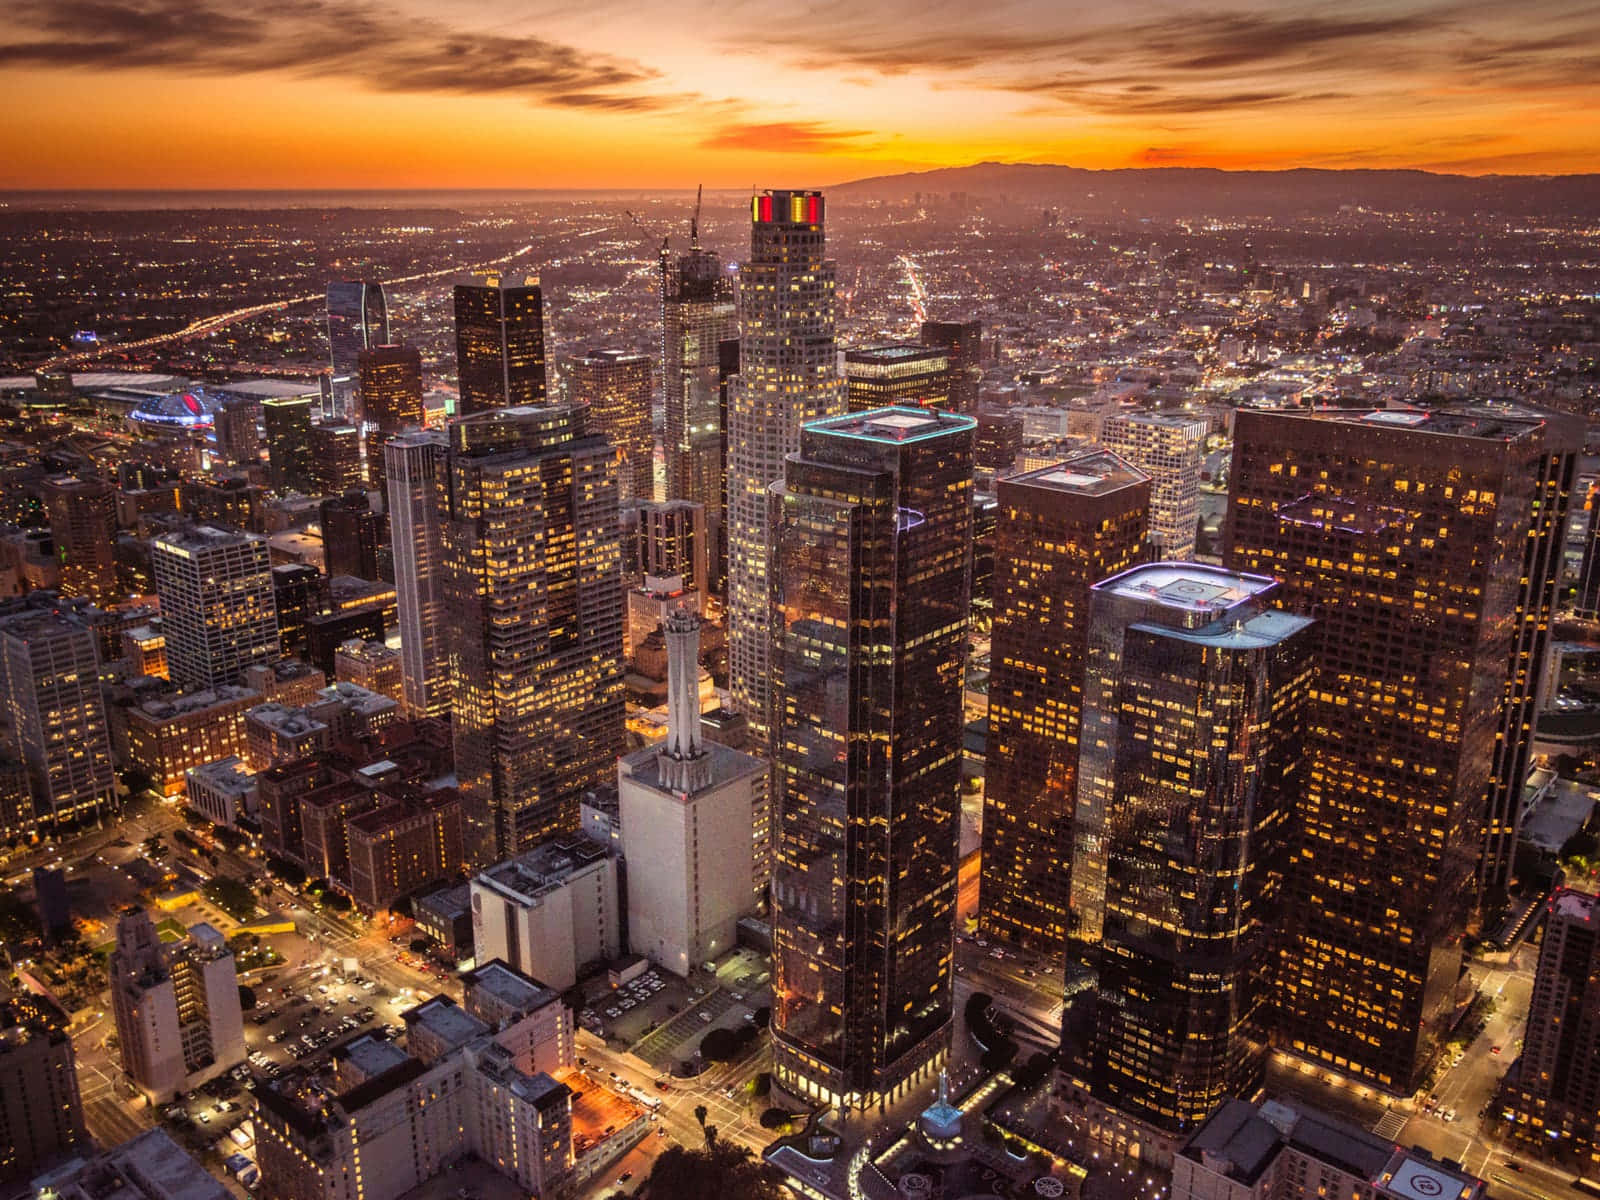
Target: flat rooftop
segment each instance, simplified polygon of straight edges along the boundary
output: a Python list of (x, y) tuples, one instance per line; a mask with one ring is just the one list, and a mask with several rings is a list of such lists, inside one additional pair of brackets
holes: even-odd
[(1027, 472), (1006, 477), (1004, 481), (1007, 485), (1045, 488), (1062, 493), (1095, 496), (1105, 495), (1124, 487), (1147, 482), (1148, 476), (1111, 451), (1095, 450), (1071, 456), (1059, 462)]
[(507, 1004), (523, 1012), (531, 1011), (558, 997), (556, 992), (508, 966), (502, 961), (494, 960), (463, 976), (463, 982), (469, 990), (480, 989)]
[(890, 443), (902, 443), (935, 436), (954, 431), (976, 429), (976, 421), (969, 417), (926, 409), (888, 407), (810, 422), (803, 427), (806, 432)]
[(401, 1015), (408, 1030), (418, 1026), (453, 1048), (463, 1045), (473, 1038), (488, 1031), (488, 1026), (469, 1014), (445, 997), (435, 996)]
[(1176, 562), (1162, 562), (1134, 568), (1094, 585), (1094, 591), (1142, 600), (1187, 613), (1219, 613), (1272, 589), (1276, 582), (1268, 577), (1248, 575), (1205, 564)]

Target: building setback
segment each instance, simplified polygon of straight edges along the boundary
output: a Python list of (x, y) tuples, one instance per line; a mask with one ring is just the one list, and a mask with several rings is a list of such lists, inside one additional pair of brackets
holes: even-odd
[(972, 418), (918, 409), (886, 409), (808, 423), (786, 465), (776, 543), (773, 737), (776, 848), (773, 871), (774, 1077), (795, 1095), (862, 1110), (929, 1080), (949, 1051), (963, 719), (962, 704), (971, 565)]
[(1142, 561), (1148, 553), (1149, 479), (1110, 452), (1086, 452), (1053, 466), (1000, 481), (994, 538), (993, 619), (979, 922), (984, 934), (1043, 952), (1062, 962), (1067, 911), (1068, 827), (1077, 790), (1080, 727), (1091, 586)]

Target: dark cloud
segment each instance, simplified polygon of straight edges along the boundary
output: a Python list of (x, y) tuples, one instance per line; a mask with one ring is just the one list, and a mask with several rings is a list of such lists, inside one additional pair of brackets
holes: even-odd
[(842, 150), (862, 150), (867, 148), (860, 140), (870, 136), (867, 131), (838, 129), (819, 122), (798, 121), (761, 123), (728, 122), (699, 143), (703, 149), (733, 149), (779, 153), (832, 153)]
[(1542, 89), (1589, 84), (1600, 74), (1600, 7), (1574, 10), (1557, 0), (1527, 0), (1516, 10), (1449, 0), (1406, 6), (1319, 8), (1302, 2), (1249, 8), (1200, 4), (1116, 24), (1084, 23), (1068, 7), (1052, 12), (1029, 7), (1022, 16), (1000, 4), (985, 12), (985, 25), (920, 21), (880, 8), (812, 35), (803, 27), (742, 35), (743, 48), (786, 54), (796, 64), (824, 71), (869, 70), (881, 76), (930, 75), (936, 86), (981, 86), (1050, 99), (1058, 104), (1108, 115), (1185, 115), (1281, 103), (1340, 99), (1358, 90), (1423, 91), (1443, 79), (1452, 87), (1513, 85)]
[(74, 66), (99, 70), (154, 68), (208, 75), (272, 72), (352, 78), (378, 91), (469, 94), (521, 94), (536, 103), (595, 110), (640, 111), (682, 103), (684, 97), (653, 94), (656, 73), (640, 64), (592, 53), (539, 37), (464, 30), (378, 6), (365, 0), (284, 0), (252, 8), (217, 0), (22, 0), (10, 7), (4, 39), (0, 41), (0, 66)]

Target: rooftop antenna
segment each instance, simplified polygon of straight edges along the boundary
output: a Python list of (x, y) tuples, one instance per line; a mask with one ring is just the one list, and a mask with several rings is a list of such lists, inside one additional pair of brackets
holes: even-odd
[(699, 234), (698, 228), (703, 196), (703, 184), (697, 186), (697, 195), (690, 223), (690, 250), (698, 249), (699, 244), (698, 240)]

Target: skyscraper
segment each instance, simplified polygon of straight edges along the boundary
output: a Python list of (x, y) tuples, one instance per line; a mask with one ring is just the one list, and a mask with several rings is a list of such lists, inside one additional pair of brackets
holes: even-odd
[(942, 349), (899, 343), (849, 349), (845, 355), (848, 408), (855, 412), (890, 406), (949, 408), (949, 357)]
[(1193, 563), (1156, 563), (1111, 576), (1091, 589), (1076, 811), (1073, 815), (1069, 934), (1074, 955), (1098, 972), (1098, 993), (1078, 1000), (1093, 1009), (1086, 1057), (1078, 1065), (1093, 1095), (1106, 1104), (1170, 1134), (1191, 1131), (1227, 1097), (1251, 1094), (1259, 1084), (1266, 1058), (1271, 962), (1290, 808), (1304, 781), (1300, 733), (1310, 673), (1310, 620), (1269, 607), (1275, 581)]
[(588, 426), (616, 447), (619, 458), (619, 499), (624, 500), (651, 501), (654, 497), (653, 437), (651, 427), (651, 362), (649, 356), (613, 349), (597, 349), (568, 359), (566, 371), (567, 400), (589, 406)]
[(311, 426), (308, 436), (310, 455), (309, 492), (322, 496), (339, 496), (351, 490), (365, 489), (365, 481), (362, 460), (362, 441), (359, 428), (355, 424), (325, 422)]
[(1515, 1117), (1511, 1132), (1538, 1145), (1543, 1153), (1554, 1151), (1595, 1160), (1600, 1157), (1600, 898), (1565, 888), (1557, 890), (1547, 904), (1546, 922), (1527, 1017), (1523, 1053), (1504, 1080), (1502, 1100)]
[(1315, 618), (1315, 677), (1304, 733), (1311, 762), (1288, 877), (1289, 940), (1278, 993), (1283, 1041), (1296, 1052), (1395, 1092), (1414, 1088), (1455, 1011), (1464, 929), (1476, 895), (1474, 874), (1481, 860), (1486, 880), (1506, 869), (1516, 833), (1538, 665), (1543, 651), (1579, 431), (1567, 421), (1498, 406), (1417, 411), (1238, 412), (1224, 558), (1230, 567), (1283, 579), (1277, 602)]
[(31, 1178), (56, 1161), (88, 1149), (72, 1040), (66, 1015), (44, 998), (21, 989), (0, 1005), (0, 1149), (0, 1185), (9, 1189)]
[(392, 543), (405, 707), (411, 716), (439, 716), (450, 710), (452, 692), (448, 653), (449, 643), (439, 505), (441, 501), (439, 472), (448, 440), (442, 431), (414, 431), (392, 438), (383, 446)]
[(60, 568), (60, 591), (67, 596), (81, 597), (105, 606), (114, 603), (118, 595), (116, 561), (116, 489), (105, 481), (67, 476), (45, 481), (41, 489)]
[(1064, 853), (1078, 780), (1079, 735), (1091, 586), (1144, 560), (1147, 554), (1150, 483), (1148, 478), (1108, 451), (1088, 451), (1053, 466), (999, 481), (994, 553), (993, 623), (979, 921), (984, 934), (1061, 957), (1067, 912), (1067, 861)]
[(939, 348), (947, 351), (949, 364), (949, 381), (947, 387), (949, 406), (952, 410), (971, 414), (976, 410), (981, 379), (982, 333), (981, 321), (974, 320), (963, 322), (941, 321), (923, 321), (919, 337), (924, 346)]
[(309, 493), (314, 487), (311, 441), (313, 402), (310, 397), (269, 397), (260, 403), (268, 455), (268, 478), (273, 489), (281, 493), (292, 491)]
[(936, 1071), (949, 1049), (963, 720), (962, 703), (971, 556), (972, 419), (923, 410), (888, 409), (813, 422), (805, 426), (777, 497), (773, 745), (776, 843), (773, 877), (775, 1079), (798, 1095), (856, 1110), (898, 1097)]
[(644, 576), (681, 577), (685, 587), (704, 594), (707, 588), (709, 551), (703, 507), (697, 503), (678, 500), (642, 505), (638, 511), (640, 558), (638, 568)]
[(358, 362), (359, 371), (362, 421), (375, 430), (381, 440), (408, 428), (421, 428), (424, 422), (421, 353), (413, 346), (381, 344), (361, 351)]
[(94, 632), (80, 607), (56, 601), (52, 593), (40, 592), (0, 607), (0, 708), (27, 772), (33, 812), (41, 822), (65, 822), (108, 812), (116, 803), (116, 782)]
[(459, 398), (456, 415), (464, 416), (510, 406), (541, 404), (547, 399), (542, 294), (536, 277), (519, 284), (493, 276), (486, 281), (457, 283), (454, 293)]
[(1194, 555), (1199, 516), (1198, 489), (1208, 423), (1202, 418), (1174, 412), (1138, 412), (1113, 415), (1105, 420), (1102, 438), (1104, 444), (1151, 478), (1151, 531), (1158, 556), (1171, 560), (1186, 560)]
[(576, 829), (582, 792), (608, 782), (623, 742), (622, 597), (614, 448), (587, 428), (587, 409), (572, 405), (519, 406), (453, 422), (444, 465), (442, 523), (446, 568), (445, 608), (450, 624), (454, 746), (469, 858), (481, 866), (527, 849), (552, 833)]
[(719, 343), (738, 338), (739, 322), (732, 277), (715, 254), (697, 246), (674, 260), (664, 261), (662, 276), (662, 391), (668, 500), (689, 500), (704, 505), (709, 527), (720, 527), (725, 503), (725, 440), (719, 401)]
[(741, 270), (739, 375), (730, 384), (728, 426), (729, 593), (728, 597), (729, 685), (734, 709), (744, 715), (759, 738), (767, 737), (771, 651), (771, 559), (773, 548), (769, 488), (784, 477), (784, 458), (798, 448), (802, 423), (844, 412), (845, 398), (835, 346), (835, 265), (825, 259), (824, 198), (818, 191), (770, 191), (753, 198), (751, 257)]
[(152, 570), (161, 607), (169, 679), (185, 689), (197, 690), (238, 683), (247, 667), (275, 662), (280, 652), (271, 564), (264, 537), (204, 525), (159, 536), (151, 541)]
[(379, 548), (383, 538), (383, 515), (372, 509), (367, 491), (353, 490), (322, 500), (318, 508), (326, 574), (329, 578), (342, 575), (368, 580), (379, 580)]
[(343, 280), (328, 284), (326, 310), (332, 374), (332, 391), (338, 416), (353, 416), (351, 404), (352, 395), (359, 382), (359, 356), (362, 351), (391, 342), (386, 298), (382, 285), (376, 282)]

